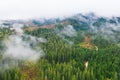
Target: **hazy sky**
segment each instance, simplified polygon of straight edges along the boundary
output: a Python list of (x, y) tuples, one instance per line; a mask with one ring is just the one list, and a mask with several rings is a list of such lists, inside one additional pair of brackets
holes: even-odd
[(37, 17), (50, 17), (63, 16), (70, 15), (78, 13), (83, 13), (94, 12), (98, 14), (98, 15), (107, 16), (120, 16), (120, 0), (0, 0), (0, 19), (23, 19)]

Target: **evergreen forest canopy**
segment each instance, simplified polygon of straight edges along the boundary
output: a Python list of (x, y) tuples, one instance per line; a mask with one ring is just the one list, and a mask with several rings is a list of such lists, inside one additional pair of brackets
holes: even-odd
[[(35, 26), (28, 26), (21, 29), (24, 31), (24, 35), (22, 35), (14, 30), (12, 30), (9, 28), (0, 28), (0, 80), (120, 80), (120, 27), (120, 19), (119, 17), (107, 18), (101, 17), (97, 17), (94, 15), (83, 15), (79, 14), (63, 20), (56, 19), (54, 23), (54, 21), (47, 20), (46, 23), (41, 23), (38, 21), (32, 21), (36, 24), (38, 24), (39, 28)], [(43, 51), (42, 55), (38, 56), (37, 60), (32, 60), (27, 57), (28, 59), (22, 59), (13, 55), (13, 54), (8, 56), (4, 55), (6, 51), (7, 46), (4, 45), (4, 41), (8, 41), (8, 45), (9, 43), (9, 36), (10, 36), (13, 35), (21, 36), (22, 41), (29, 42), (28, 44), (30, 44), (30, 48), (29, 49), (37, 50), (39, 54), (39, 50)], [(47, 26), (47, 28), (41, 27), (39, 27), (43, 25)], [(27, 54), (23, 51), (20, 52), (23, 52), (19, 54)], [(49, 27), (50, 24), (55, 24), (51, 26)], [(28, 47), (26, 44), (23, 45)], [(29, 40), (32, 39), (32, 42)], [(34, 55), (32, 55), (33, 59)], [(27, 55), (22, 56), (23, 57)], [(25, 36), (28, 35), (30, 36)], [(13, 57), (15, 58), (10, 58)]]

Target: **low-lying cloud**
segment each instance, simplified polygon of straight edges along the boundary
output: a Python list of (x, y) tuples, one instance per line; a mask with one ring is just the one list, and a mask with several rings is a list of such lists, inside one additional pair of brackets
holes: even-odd
[(62, 39), (70, 44), (73, 44), (75, 42), (70, 41), (67, 39), (65, 38), (68, 37), (73, 37), (77, 36), (77, 32), (72, 25), (66, 25), (68, 26), (63, 26), (65, 27), (61, 30), (57, 29), (55, 30), (58, 36), (62, 38)]
[[(116, 22), (115, 20), (116, 24), (113, 24), (107, 21), (106, 23), (102, 23), (101, 26), (94, 26), (92, 23), (90, 27), (91, 27), (92, 32), (96, 33), (105, 39), (109, 41), (115, 42), (119, 42), (120, 38), (119, 33), (120, 35), (120, 23), (117, 22), (117, 19)], [(106, 19), (106, 18), (105, 17), (105, 19)], [(108, 18), (108, 20), (109, 20), (109, 19)]]
[(76, 31), (73, 27), (72, 25), (68, 25), (66, 26), (60, 31), (58, 33), (59, 36), (64, 37), (66, 36), (71, 37), (77, 36), (77, 32)]
[[(38, 46), (38, 43), (43, 43), (47, 42), (47, 40), (43, 38), (38, 38), (34, 36), (24, 34), (23, 29), (22, 31), (23, 26), (18, 26), (17, 24), (17, 26), (12, 28), (12, 30), (15, 30), (16, 34), (11, 34), (13, 35), (8, 36), (8, 38), (3, 41), (5, 48), (5, 50), (2, 55), (3, 56), (2, 59), (2, 63), (0, 65), (1, 65), (5, 68), (9, 68), (15, 66), (17, 66), (20, 60), (21, 61), (30, 61), (35, 62), (39, 59), (44, 55), (44, 51), (39, 47), (41, 46)], [(8, 59), (10, 60), (7, 60)]]
[[(24, 42), (21, 36), (14, 35), (10, 35), (12, 36), (9, 36), (9, 40), (4, 42), (6, 47), (6, 51), (4, 52), (4, 56), (7, 57), (8, 57), (18, 60), (26, 60), (35, 61), (40, 58), (41, 55), (45, 53), (41, 50), (43, 49), (36, 50), (38, 49), (32, 49), (32, 47), (31, 47), (29, 42), (25, 41)], [(31, 40), (30, 40), (31, 42), (33, 41)]]

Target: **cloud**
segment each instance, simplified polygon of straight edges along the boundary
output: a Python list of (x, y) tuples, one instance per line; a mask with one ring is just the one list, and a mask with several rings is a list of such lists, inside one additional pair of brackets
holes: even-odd
[(67, 37), (72, 37), (77, 36), (77, 32), (76, 31), (72, 25), (66, 25), (68, 26), (64, 26), (62, 30), (56, 29), (55, 28), (55, 32), (56, 32), (58, 36), (62, 37), (69, 36)]
[(120, 5), (119, 6), (120, 2), (119, 0), (88, 0), (90, 1), (86, 0), (16, 0), (18, 1), (14, 0), (1, 0), (0, 5), (0, 19), (23, 19), (35, 17), (52, 17), (63, 16), (72, 15), (78, 13), (83, 13), (94, 12), (98, 14), (98, 15), (107, 16), (118, 16), (120, 13), (120, 9), (119, 11)]
[(17, 25), (14, 25), (12, 29), (14, 29), (16, 33), (17, 34), (13, 34), (9, 36), (8, 37), (8, 38), (3, 41), (5, 47), (5, 51), (3, 51), (2, 58), (2, 63), (0, 63), (0, 65), (3, 65), (0, 68), (3, 67), (7, 69), (8, 69), (12, 67), (18, 66), (19, 62), (22, 61), (30, 61), (35, 62), (39, 59), (44, 55), (44, 51), (40, 48), (40, 45), (38, 49), (38, 43), (46, 43), (47, 41), (46, 39), (39, 37), (41, 38), (38, 38), (34, 36), (24, 34), (23, 29), (22, 31), (23, 26), (19, 25), (15, 24)]
[(64, 26), (63, 29), (59, 30), (58, 27), (56, 30), (55, 28), (55, 33), (65, 41), (69, 43), (69, 44), (73, 44), (75, 42), (70, 41), (64, 37), (67, 37), (65, 36), (69, 37), (73, 37), (77, 36), (77, 32), (72, 25), (66, 25), (68, 26)]
[(65, 26), (63, 30), (58, 34), (68, 36), (70, 37), (73, 37), (77, 35), (77, 33), (75, 29), (74, 29), (72, 25), (67, 25), (69, 26)]
[(43, 53), (42, 49), (36, 50), (37, 49), (32, 49), (32, 47), (31, 47), (29, 42), (27, 42), (23, 41), (21, 36), (14, 35), (10, 35), (12, 36), (9, 36), (9, 40), (4, 42), (6, 43), (5, 44), (7, 48), (3, 55), (5, 57), (9, 57), (16, 60), (24, 60), (31, 61), (35, 61), (39, 59), (42, 54), (43, 56), (44, 52)]
[[(117, 42), (118, 43), (120, 39), (119, 35), (120, 31), (120, 24), (119, 22), (118, 24), (116, 19), (115, 22), (117, 23), (114, 24), (113, 24), (109, 22), (110, 18), (103, 18), (107, 20), (105, 23), (101, 23), (101, 25), (99, 27), (92, 24), (94, 23), (91, 23), (91, 24), (90, 28), (91, 26), (91, 31), (98, 34), (98, 35), (95, 36), (97, 36), (100, 35), (101, 37), (111, 42), (111, 41), (115, 43)], [(99, 21), (98, 23), (100, 23)], [(94, 21), (93, 20), (93, 22), (94, 22)]]

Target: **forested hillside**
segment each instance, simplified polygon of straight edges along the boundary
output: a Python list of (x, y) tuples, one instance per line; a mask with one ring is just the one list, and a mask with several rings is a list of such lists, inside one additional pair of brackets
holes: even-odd
[[(24, 35), (20, 35), (22, 34), (14, 31), (15, 30), (11, 30), (8, 28), (0, 28), (0, 80), (120, 80), (120, 38), (119, 33), (120, 35), (119, 25), (114, 19), (98, 18), (87, 16), (83, 16), (80, 19), (81, 15), (77, 16), (79, 15), (73, 17), (65, 19), (65, 20), (54, 23), (53, 22), (48, 24), (47, 23), (44, 25), (54, 24), (54, 27), (50, 28), (39, 28), (32, 30), (26, 29), (30, 27), (28, 27), (22, 28), (24, 32)], [(30, 49), (34, 49), (38, 51), (41, 50), (43, 51), (42, 55), (36, 60), (22, 59), (18, 57), (10, 55), (11, 56), (4, 57), (8, 54), (4, 55), (7, 46), (3, 45), (5, 41), (8, 41), (7, 45), (8, 43), (9, 45), (9, 36), (11, 35), (17, 35), (21, 37), (23, 41), (28, 42), (29, 42), (30, 46)], [(25, 52), (21, 51), (17, 53), (26, 54)], [(35, 21), (34, 21), (34, 23), (39, 23)], [(39, 24), (40, 27), (43, 24)], [(26, 43), (22, 45), (26, 46)], [(68, 22), (64, 24), (63, 23), (63, 22)], [(10, 58), (13, 57), (15, 58)]]

